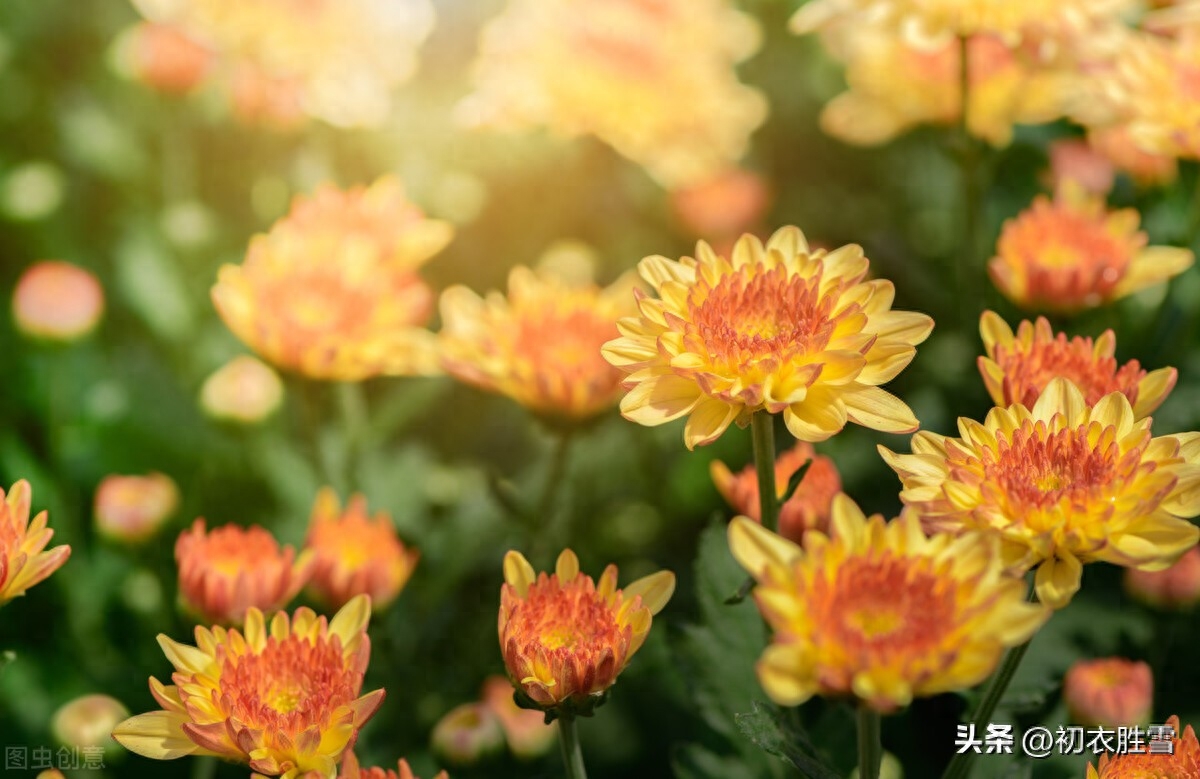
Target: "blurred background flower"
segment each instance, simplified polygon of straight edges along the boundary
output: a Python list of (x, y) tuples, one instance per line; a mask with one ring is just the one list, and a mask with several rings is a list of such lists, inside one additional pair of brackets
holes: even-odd
[(96, 529), (102, 535), (118, 542), (134, 544), (143, 543), (156, 535), (177, 510), (181, 501), (178, 487), (170, 477), (160, 473), (153, 473), (141, 476), (109, 475), (97, 487), (94, 502), (94, 514)]
[(13, 315), (18, 329), (26, 335), (47, 340), (69, 342), (88, 334), (98, 325), (104, 310), (104, 294), (100, 283), (92, 273), (75, 265), (59, 261), (42, 261), (30, 266), (19, 279), (13, 294)]
[(1148, 724), (1151, 715), (1153, 690), (1151, 668), (1145, 663), (1119, 658), (1076, 661), (1068, 671), (1063, 681), (1063, 696), (1072, 722), (1086, 726), (1129, 727)]

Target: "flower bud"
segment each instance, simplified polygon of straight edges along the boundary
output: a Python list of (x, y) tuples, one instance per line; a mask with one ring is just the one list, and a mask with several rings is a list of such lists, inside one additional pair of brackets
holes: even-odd
[(129, 710), (121, 703), (108, 695), (92, 694), (77, 698), (62, 706), (53, 716), (52, 727), (54, 736), (59, 743), (71, 749), (90, 748), (108, 748), (117, 746), (109, 734), (115, 727), (129, 716)]
[(13, 299), (13, 315), (17, 327), (24, 335), (55, 341), (69, 342), (79, 339), (93, 330), (99, 322), (104, 310), (104, 292), (99, 282), (93, 274), (72, 264), (60, 261), (41, 261), (28, 268), (17, 281)]
[(281, 404), (283, 393), (283, 386), (276, 372), (266, 364), (248, 355), (243, 355), (233, 359), (215, 372), (206, 380), (201, 389), (200, 402), (203, 409), (211, 418), (245, 424), (252, 424), (262, 421), (276, 411)]
[(556, 741), (558, 725), (557, 721), (547, 725), (543, 714), (539, 711), (519, 708), (513, 698), (513, 686), (504, 676), (491, 676), (485, 681), (482, 693), (483, 701), (499, 719), (511, 753), (520, 760), (532, 760), (547, 753)]
[(480, 703), (467, 703), (454, 708), (437, 723), (431, 735), (431, 748), (440, 758), (453, 765), (466, 767), (477, 764), (503, 751), (505, 736), (500, 720), (487, 705)]
[(1200, 548), (1192, 547), (1172, 567), (1159, 571), (1140, 571), (1132, 568), (1126, 569), (1124, 582), (1126, 591), (1134, 598), (1150, 606), (1166, 610), (1190, 610), (1200, 603)]
[(1142, 725), (1148, 722), (1151, 714), (1153, 687), (1151, 670), (1146, 663), (1117, 658), (1077, 661), (1068, 671), (1063, 681), (1063, 696), (1072, 722), (1086, 726), (1101, 726), (1112, 727)]
[(139, 544), (153, 537), (178, 508), (180, 497), (178, 488), (170, 477), (160, 473), (151, 473), (144, 476), (111, 475), (102, 480), (96, 492), (94, 502), (94, 514), (97, 531), (107, 538), (132, 544)]

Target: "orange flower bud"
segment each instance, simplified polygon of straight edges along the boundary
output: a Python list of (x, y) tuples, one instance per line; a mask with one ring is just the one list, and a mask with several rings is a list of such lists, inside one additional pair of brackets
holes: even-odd
[(484, 703), (467, 703), (456, 707), (441, 718), (431, 734), (431, 745), (435, 754), (452, 765), (463, 766), (474, 766), (504, 751), (505, 734), (498, 716)]
[(212, 67), (214, 56), (209, 50), (179, 28), (170, 25), (145, 22), (138, 25), (133, 34), (132, 63), (133, 74), (139, 81), (156, 90), (169, 94), (181, 95), (190, 92), (202, 83)]
[(1144, 725), (1149, 720), (1152, 705), (1153, 687), (1151, 671), (1146, 663), (1117, 658), (1077, 661), (1068, 671), (1063, 681), (1063, 696), (1072, 722), (1087, 726), (1103, 725), (1109, 727)]
[[(793, 448), (780, 454), (775, 461), (775, 476), (777, 497), (782, 497), (794, 473), (807, 462), (812, 462), (792, 496), (781, 505), (779, 517), (779, 535), (799, 543), (805, 531), (811, 529), (827, 532), (833, 498), (841, 491), (840, 476), (832, 460), (816, 454), (812, 446), (805, 442), (798, 442)], [(735, 512), (761, 522), (756, 466), (752, 463), (734, 475), (723, 462), (715, 460), (710, 463), (710, 472), (717, 489)]]
[(1157, 571), (1142, 571), (1134, 569), (1127, 569), (1124, 582), (1126, 591), (1134, 598), (1153, 607), (1169, 610), (1188, 610), (1200, 603), (1200, 548), (1192, 547), (1178, 561), (1168, 568)]
[(13, 297), (13, 316), (18, 329), (25, 334), (33, 337), (66, 342), (76, 340), (92, 331), (99, 322), (104, 310), (104, 292), (99, 282), (93, 274), (72, 264), (60, 261), (41, 261), (28, 268), (18, 280)]
[(211, 375), (202, 386), (200, 398), (201, 406), (208, 415), (216, 419), (248, 424), (258, 423), (279, 409), (283, 396), (283, 386), (278, 374), (267, 365), (247, 354), (234, 358)]
[(135, 544), (143, 542), (154, 536), (178, 508), (180, 497), (176, 483), (169, 477), (160, 473), (152, 473), (144, 476), (131, 476), (111, 475), (102, 480), (95, 493), (94, 512), (97, 531), (103, 536), (119, 541)]

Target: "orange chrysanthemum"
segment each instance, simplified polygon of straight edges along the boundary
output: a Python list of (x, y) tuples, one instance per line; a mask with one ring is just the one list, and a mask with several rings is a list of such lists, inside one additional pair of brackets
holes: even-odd
[(1133, 209), (1108, 212), (1102, 200), (1086, 194), (1082, 189), (1069, 184), (1061, 188), (1053, 202), (1040, 195), (1029, 209), (1004, 224), (996, 254), (987, 267), (994, 283), (1003, 294), (1022, 308), (1070, 313), (1103, 305), (1178, 275), (1194, 262), (1190, 250), (1164, 246), (1147, 246), (1146, 234), (1137, 230), (1140, 215)]
[(1057, 609), (1065, 605), (1080, 587), (1083, 563), (1096, 560), (1148, 570), (1165, 569), (1200, 539), (1200, 530), (1186, 519), (1200, 513), (1200, 432), (1151, 438), (1151, 419), (1136, 420), (1127, 396), (1115, 391), (1091, 406), (1071, 381), (1056, 377), (1030, 410), (1021, 404), (991, 410), (983, 424), (960, 417), (958, 439), (925, 432), (913, 436), (911, 455), (898, 455), (880, 446), (882, 455), (903, 481), (902, 501), (919, 515), (928, 531), (980, 531), (1001, 538), (1004, 563), (1017, 575), (1038, 566), (1035, 582), (1039, 600)]
[(150, 677), (151, 692), (163, 709), (130, 718), (113, 730), (113, 737), (129, 750), (149, 758), (169, 760), (189, 755), (213, 755), (245, 764), (261, 775), (297, 779), (311, 772), (320, 777), (336, 777), (337, 765), (364, 723), (376, 712), (385, 694), (381, 689), (359, 697), (370, 654), (370, 642), (366, 632), (371, 610), (369, 598), (363, 595), (349, 602), (330, 622), (306, 608), (297, 609), (290, 621), (286, 613), (277, 613), (268, 625), (258, 608), (248, 610), (243, 631), (196, 627), (196, 647), (179, 644), (161, 633), (157, 639), (175, 670), (169, 687)]
[[(779, 508), (779, 534), (789, 540), (799, 543), (807, 530), (814, 529), (827, 532), (833, 499), (841, 490), (840, 476), (833, 461), (827, 457), (816, 454), (812, 446), (805, 442), (798, 442), (794, 447), (780, 454), (775, 462), (775, 478), (777, 497), (781, 500), (794, 473), (807, 463), (811, 463), (794, 492)], [(725, 500), (738, 513), (761, 523), (757, 471), (752, 463), (735, 475), (722, 461), (715, 460), (710, 463), (710, 472), (715, 485)]]
[(35, 263), (22, 273), (13, 291), (12, 304), (13, 319), (19, 331), (32, 337), (55, 341), (68, 342), (77, 340), (94, 330), (103, 315), (105, 305), (103, 288), (96, 276), (81, 267), (62, 261), (49, 260)]
[(376, 608), (383, 608), (397, 597), (409, 579), (419, 559), (419, 552), (404, 545), (397, 535), (390, 515), (382, 510), (369, 518), (365, 496), (359, 494), (352, 497), (343, 512), (335, 491), (326, 487), (318, 493), (313, 508), (305, 547), (313, 553), (313, 566), (309, 589), (317, 599), (337, 609), (357, 595), (368, 594)]
[(191, 528), (181, 533), (176, 543), (175, 556), (179, 571), (180, 598), (184, 605), (206, 623), (239, 624), (250, 607), (270, 612), (284, 608), (306, 583), (312, 569), (313, 553), (307, 550), (297, 556), (292, 546), (281, 547), (271, 533), (258, 525), (245, 528), (230, 524), (206, 532), (204, 519), (197, 519)]
[(987, 354), (978, 358), (978, 366), (990, 396), (998, 407), (1019, 403), (1031, 408), (1051, 380), (1057, 377), (1067, 378), (1080, 388), (1086, 402), (1092, 406), (1110, 392), (1121, 392), (1128, 398), (1136, 418), (1146, 417), (1161, 405), (1176, 383), (1176, 368), (1164, 368), (1147, 373), (1135, 359), (1119, 366), (1115, 358), (1115, 334), (1108, 329), (1093, 343), (1092, 338), (1076, 337), (1069, 340), (1064, 333), (1055, 334), (1046, 318), (1039, 317), (1035, 323), (1020, 322), (1015, 337), (1011, 328), (994, 312), (986, 311), (981, 318), (980, 331)]
[(1086, 779), (1200, 779), (1200, 744), (1190, 723), (1183, 731), (1178, 716), (1173, 715), (1165, 722), (1173, 734), (1168, 752), (1165, 744), (1153, 747), (1148, 743), (1138, 750), (1116, 755), (1105, 754), (1099, 758), (1098, 769), (1089, 763)]
[(536, 413), (576, 420), (588, 418), (611, 407), (619, 396), (622, 373), (604, 360), (599, 349), (618, 334), (616, 321), (636, 310), (632, 292), (636, 281), (630, 274), (603, 289), (593, 284), (573, 284), (546, 269), (539, 273), (519, 265), (509, 273), (507, 298), (493, 291), (484, 299), (462, 285), (445, 290), (440, 305), (443, 324), (439, 342), (444, 370), (464, 382), (508, 396)]
[(1111, 727), (1145, 725), (1150, 718), (1153, 696), (1153, 681), (1149, 664), (1114, 657), (1101, 659), (1078, 661), (1071, 666), (1063, 680), (1063, 698), (1072, 722), (1087, 726), (1101, 725)]
[(100, 534), (113, 539), (132, 544), (142, 543), (157, 534), (164, 524), (178, 509), (180, 498), (178, 487), (170, 477), (160, 473), (152, 473), (142, 476), (111, 475), (105, 478), (97, 488), (94, 499), (94, 513), (96, 528)]
[(48, 515), (44, 510), (38, 513), (29, 524), (32, 489), (27, 481), (21, 479), (11, 487), (7, 494), (0, 488), (0, 606), (25, 593), (28, 589), (43, 581), (63, 565), (71, 554), (71, 546), (61, 545), (43, 552), (53, 535), (53, 531), (47, 527)]
[(146, 86), (164, 93), (177, 95), (186, 94), (200, 85), (212, 69), (215, 59), (212, 51), (177, 26), (144, 22), (137, 25), (131, 32), (130, 66), (134, 76)]
[(268, 234), (253, 238), (244, 265), (222, 267), (211, 297), (226, 324), (244, 342), (270, 362), (312, 378), (351, 381), (378, 375), (426, 374), (438, 371), (434, 336), (422, 327), (433, 313), (434, 295), (415, 270), (449, 242), (453, 230), (447, 223), (428, 219), (406, 198), (398, 179), (385, 176), (370, 186), (343, 191), (326, 184), (309, 197), (297, 197), (288, 216), (277, 222)]
[(645, 577), (617, 590), (617, 567), (610, 564), (601, 575), (598, 586), (590, 576), (580, 574), (577, 556), (567, 548), (558, 557), (555, 574), (538, 574), (520, 553), (510, 550), (504, 558), (504, 577), (498, 623), (500, 645), (510, 681), (530, 703), (549, 713), (589, 714), (643, 644), (651, 626), (652, 617), (664, 607), (674, 591), (675, 576), (666, 570)]
[(1175, 610), (1188, 610), (1200, 603), (1200, 548), (1193, 547), (1169, 568), (1159, 571), (1143, 571), (1128, 569), (1125, 573), (1124, 582), (1125, 590), (1134, 598), (1155, 608)]
[[(397, 771), (377, 767), (361, 768), (353, 751), (348, 751), (337, 779), (420, 779), (413, 774), (409, 765), (405, 759), (400, 759)], [(448, 779), (448, 774), (444, 770), (436, 774), (432, 779)]]
[(759, 679), (768, 696), (781, 705), (798, 705), (814, 695), (854, 697), (881, 713), (908, 705), (915, 697), (968, 688), (985, 679), (1007, 648), (1027, 641), (1049, 616), (1049, 610), (1025, 601), (1023, 583), (1004, 574), (991, 540), (975, 535), (955, 539), (945, 533), (926, 538), (915, 518), (906, 515), (887, 524), (879, 514), (868, 519), (844, 493), (834, 500), (831, 534), (811, 530), (800, 547), (745, 517), (735, 518), (729, 527), (729, 546), (735, 558), (758, 582), (753, 594), (775, 637), (757, 665)]
[(752, 234), (741, 237), (729, 259), (716, 255), (704, 241), (697, 245), (697, 258), (685, 257), (677, 263), (660, 256), (646, 257), (638, 267), (643, 278), (659, 292), (658, 300), (638, 293), (640, 316), (620, 320), (621, 338), (604, 345), (604, 357), (628, 374), (621, 410), (626, 418), (645, 425), (659, 425), (690, 414), (683, 436), (688, 449), (714, 442), (735, 420), (744, 427), (754, 412), (782, 413), (790, 433), (804, 441), (822, 441), (839, 432), (848, 421), (886, 432), (912, 432), (919, 424), (907, 405), (878, 386), (894, 378), (915, 357), (915, 347), (929, 335), (934, 322), (924, 314), (891, 310), (895, 289), (889, 280), (866, 280), (869, 263), (859, 246), (848, 245), (829, 253), (810, 250), (803, 234), (793, 226), (776, 231), (765, 247)]

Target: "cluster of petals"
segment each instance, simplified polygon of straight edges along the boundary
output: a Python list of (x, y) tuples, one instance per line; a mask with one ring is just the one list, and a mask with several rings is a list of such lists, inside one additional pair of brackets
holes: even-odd
[[(386, 769), (378, 767), (361, 768), (357, 758), (353, 751), (348, 751), (337, 779), (419, 779), (412, 771), (406, 759), (400, 759), (397, 770)], [(448, 774), (444, 770), (436, 774), (432, 779), (448, 779)]]
[(316, 379), (355, 381), (379, 375), (424, 375), (438, 372), (435, 338), (424, 326), (433, 313), (435, 293), (416, 272), (419, 267), (447, 245), (454, 231), (448, 223), (427, 218), (405, 195), (401, 182), (387, 175), (370, 185), (343, 190), (326, 183), (309, 196), (297, 196), (290, 212), (267, 233), (253, 238), (243, 265), (224, 265), (212, 290), (213, 303), (229, 328), (246, 344), (274, 365)]
[[(802, 441), (778, 455), (775, 461), (776, 498), (783, 501), (779, 507), (778, 524), (779, 534), (799, 544), (807, 530), (814, 529), (827, 533), (834, 498), (841, 490), (841, 480), (835, 464), (830, 458), (816, 454), (811, 444)], [(761, 506), (755, 464), (749, 464), (735, 475), (722, 461), (714, 460), (710, 464), (710, 472), (715, 485), (722, 496), (735, 512), (761, 522)], [(803, 467), (807, 467), (794, 492), (784, 500), (786, 490), (794, 474)]]
[(296, 596), (311, 575), (314, 553), (307, 549), (298, 555), (292, 546), (281, 547), (269, 531), (257, 525), (246, 528), (230, 524), (207, 531), (204, 519), (198, 519), (176, 539), (175, 556), (178, 569), (180, 599), (187, 609), (205, 623), (238, 624), (251, 608), (269, 612), (282, 609)]
[(324, 487), (315, 498), (305, 548), (312, 553), (312, 570), (309, 589), (317, 599), (333, 608), (339, 608), (356, 596), (367, 594), (376, 610), (384, 608), (398, 596), (410, 578), (419, 558), (419, 551), (407, 546), (399, 539), (390, 515), (381, 511), (370, 517), (365, 496), (356, 493), (343, 510), (335, 491)]
[(745, 517), (735, 518), (729, 527), (729, 545), (734, 557), (757, 581), (753, 597), (775, 636), (757, 664), (758, 679), (771, 699), (784, 706), (798, 705), (815, 695), (853, 698), (885, 714), (907, 705), (915, 698), (972, 687), (990, 674), (1006, 648), (1025, 642), (1047, 620), (1050, 610), (1026, 601), (1024, 583), (1005, 574), (992, 540), (982, 536), (926, 535), (911, 513), (887, 523), (880, 514), (869, 518), (843, 493), (834, 500), (830, 532), (809, 531), (799, 546)]
[(0, 488), (0, 606), (16, 597), (24, 595), (28, 589), (45, 580), (66, 562), (71, 553), (71, 546), (62, 545), (46, 550), (54, 531), (47, 527), (48, 513), (42, 510), (29, 522), (32, 492), (28, 481), (19, 480), (6, 493)]
[(880, 447), (881, 453), (903, 482), (902, 501), (921, 518), (927, 531), (960, 533), (976, 531), (1001, 539), (1000, 554), (1011, 573), (1018, 574), (1036, 567), (1035, 585), (1039, 600), (1057, 609), (1067, 604), (1080, 587), (1083, 563), (1099, 560), (1149, 571), (1167, 568), (1200, 539), (1200, 530), (1187, 519), (1200, 513), (1200, 433), (1188, 433), (1151, 438), (1151, 418), (1137, 419), (1126, 395), (1114, 391), (1090, 406), (1072, 381), (1055, 377), (1030, 409), (1019, 403), (992, 410), (983, 423), (960, 417), (958, 439), (923, 431), (912, 438), (912, 454), (900, 455)]
[(781, 413), (790, 432), (801, 441), (820, 442), (841, 431), (848, 421), (885, 432), (913, 432), (919, 424), (906, 403), (879, 387), (906, 368), (934, 325), (926, 314), (891, 310), (895, 288), (889, 280), (867, 280), (869, 262), (858, 245), (848, 245), (831, 252), (810, 249), (802, 232), (793, 226), (778, 230), (765, 245), (751, 234), (741, 237), (728, 260), (700, 241), (695, 256), (673, 261), (657, 255), (642, 260), (638, 270), (659, 296), (637, 293), (640, 315), (619, 321), (621, 337), (605, 345), (604, 357), (627, 374), (621, 412), (628, 419), (646, 425), (663, 424), (688, 415), (683, 438), (689, 449), (715, 441), (734, 421), (745, 427), (754, 412)]
[(1055, 334), (1047, 318), (1039, 317), (1035, 322), (1021, 321), (1015, 334), (1006, 322), (991, 310), (981, 316), (980, 331), (987, 355), (978, 357), (978, 367), (991, 398), (997, 406), (1005, 407), (1017, 403), (1031, 408), (1053, 378), (1067, 378), (1081, 390), (1086, 403), (1093, 405), (1110, 392), (1120, 392), (1126, 396), (1137, 420), (1150, 415), (1166, 398), (1175, 385), (1179, 372), (1171, 367), (1146, 372), (1135, 359), (1120, 366), (1115, 358), (1116, 340), (1112, 330), (1107, 330), (1096, 340), (1079, 336), (1069, 339), (1064, 332)]
[(633, 294), (636, 278), (628, 273), (603, 289), (594, 283), (579, 283), (549, 269), (534, 270), (519, 265), (509, 272), (507, 296), (494, 291), (483, 297), (461, 284), (443, 291), (440, 302), (442, 328), (438, 337), (442, 365), (446, 372), (467, 384), (508, 396), (535, 413), (580, 421), (607, 410), (618, 401), (622, 373), (603, 359), (600, 348), (618, 335), (617, 320), (637, 311)]
[(512, 550), (506, 554), (498, 624), (499, 639), (507, 674), (514, 687), (533, 704), (547, 712), (589, 713), (643, 644), (649, 632), (653, 616), (664, 607), (674, 592), (675, 576), (666, 570), (642, 578), (621, 589), (617, 589), (617, 567), (608, 565), (597, 582), (580, 572), (578, 557), (568, 548), (559, 555), (554, 574), (537, 573), (523, 555)]
[[(186, 91), (202, 78), (211, 77), (223, 84), (237, 112), (246, 118), (257, 116), (294, 123), (309, 115), (341, 127), (379, 126), (390, 114), (392, 90), (409, 79), (416, 69), (416, 52), (433, 29), (434, 8), (428, 0), (156, 0), (134, 0), (143, 15), (160, 26), (158, 47), (148, 53), (167, 59), (165, 63), (145, 60), (146, 52), (140, 52), (139, 72), (152, 74), (151, 85), (176, 88), (166, 91)], [(161, 27), (171, 30), (185, 42), (170, 46), (162, 37)], [(279, 92), (283, 94), (247, 94), (256, 88), (261, 92)], [(207, 53), (203, 59), (194, 49)]]
[(1147, 246), (1147, 234), (1138, 230), (1140, 217), (1136, 209), (1107, 210), (1102, 197), (1092, 196), (1070, 182), (1060, 188), (1053, 201), (1040, 195), (1028, 209), (1004, 224), (994, 256), (987, 269), (997, 288), (1020, 308), (1070, 313), (1101, 306), (1160, 283), (1190, 268), (1195, 258), (1190, 250), (1168, 246)]
[(267, 622), (259, 609), (249, 609), (242, 630), (196, 627), (196, 646), (178, 643), (161, 634), (158, 641), (174, 669), (171, 686), (150, 677), (151, 693), (163, 709), (131, 717), (113, 730), (113, 737), (128, 750), (150, 758), (169, 760), (191, 755), (210, 755), (245, 764), (258, 774), (293, 779), (337, 776), (337, 765), (365, 722), (376, 712), (384, 697), (383, 689), (360, 696), (371, 647), (366, 631), (371, 611), (369, 598), (360, 595), (329, 620), (301, 607), (291, 618), (281, 612)]
[(608, 0), (590, 5), (584, 14), (574, 0), (510, 0), (506, 8), (485, 27), (474, 72), (475, 92), (460, 105), (460, 115), (467, 124), (512, 129), (543, 127), (567, 136), (591, 134), (642, 166), (665, 187), (686, 185), (717, 172), (744, 155), (750, 135), (767, 116), (766, 101), (759, 92), (739, 82), (733, 66), (757, 50), (760, 34), (752, 18), (734, 9), (729, 0)]
[(1086, 779), (1143, 779), (1147, 777), (1160, 777), (1164, 779), (1195, 779), (1200, 776), (1200, 744), (1191, 725), (1182, 730), (1178, 715), (1173, 715), (1167, 719), (1166, 724), (1173, 734), (1170, 740), (1169, 751), (1157, 744), (1153, 752), (1149, 744), (1120, 754), (1103, 754), (1096, 765), (1088, 764)]

